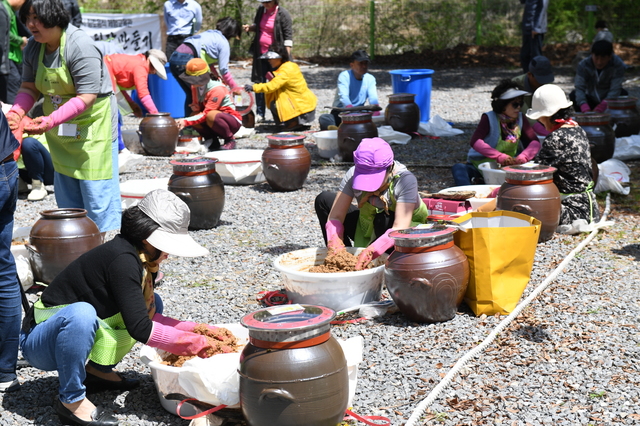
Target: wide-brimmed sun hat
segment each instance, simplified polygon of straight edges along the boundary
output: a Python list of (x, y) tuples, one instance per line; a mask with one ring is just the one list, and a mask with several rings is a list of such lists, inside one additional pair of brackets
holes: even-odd
[(267, 51), (258, 58), (261, 59), (278, 59), (283, 57), (275, 51)]
[(210, 79), (210, 68), (206, 61), (200, 58), (193, 58), (187, 62), (185, 67), (185, 71), (179, 75), (179, 78), (189, 84), (194, 85), (204, 85), (208, 83)]
[(510, 88), (501, 95), (500, 95), (499, 99), (502, 100), (507, 100), (516, 98), (530, 93), (526, 91), (513, 88)]
[(167, 80), (167, 76), (165, 66), (168, 61), (166, 55), (163, 51), (156, 49), (150, 49), (148, 52), (148, 56), (150, 64), (152, 65), (155, 70), (157, 75), (162, 79)]
[(157, 189), (148, 193), (138, 204), (139, 209), (157, 223), (159, 227), (147, 238), (147, 242), (157, 249), (172, 255), (188, 257), (204, 256), (210, 252), (199, 244), (189, 235), (188, 230), (190, 219), (190, 211), (186, 203), (172, 192), (162, 189)]
[(352, 188), (355, 190), (371, 192), (378, 190), (384, 181), (388, 167), (394, 163), (394, 155), (390, 145), (383, 139), (378, 137), (374, 138), (363, 138), (353, 154), (355, 166)]
[(534, 93), (532, 99), (532, 107), (526, 112), (526, 116), (531, 119), (536, 120), (542, 117), (548, 117), (552, 116), (561, 109), (567, 108), (573, 106), (572, 102), (568, 100), (565, 93), (559, 86), (551, 84), (546, 84), (537, 89)]

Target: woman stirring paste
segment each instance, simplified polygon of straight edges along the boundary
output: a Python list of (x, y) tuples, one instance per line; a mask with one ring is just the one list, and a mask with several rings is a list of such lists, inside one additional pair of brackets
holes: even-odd
[(118, 229), (120, 223), (121, 205), (119, 186), (117, 155), (117, 109), (110, 76), (101, 54), (91, 38), (83, 31), (69, 24), (69, 15), (60, 0), (26, 0), (20, 10), (20, 17), (33, 35), (24, 50), (23, 81), (15, 102), (7, 117), (12, 130), (18, 129), (21, 121), (40, 96), (44, 95), (43, 107), (45, 116), (38, 117), (24, 126), (24, 132), (32, 134), (45, 134), (55, 171), (54, 181), (56, 202), (59, 208), (84, 208), (102, 232)]
[(480, 183), (485, 183), (478, 167), (483, 162), (493, 161), (503, 166), (522, 164), (531, 161), (540, 148), (540, 144), (535, 133), (527, 120), (523, 120), (523, 115), (520, 110), (523, 104), (523, 97), (527, 92), (520, 90), (515, 82), (508, 80), (503, 80), (492, 92), (492, 111), (483, 113), (479, 124), (471, 138), (469, 151), (466, 164), (456, 164), (451, 168), (456, 187)]
[[(418, 192), (417, 178), (405, 166), (395, 161), (392, 149), (388, 143), (380, 138), (364, 138), (354, 153), (355, 166), (350, 168), (343, 178), (337, 193), (324, 191), (315, 198), (315, 209), (329, 252), (341, 251), (353, 241), (355, 247), (367, 247), (359, 255), (355, 270), (365, 269), (370, 262), (394, 246), (394, 240), (388, 236), (391, 231), (408, 228), (426, 222), (428, 211)], [(354, 197), (357, 202), (357, 208), (351, 204)]]
[(105, 411), (97, 408), (86, 397), (87, 392), (103, 390), (129, 390), (139, 385), (137, 380), (124, 378), (112, 369), (130, 350), (136, 341), (179, 355), (197, 355), (205, 358), (211, 346), (205, 337), (192, 331), (198, 324), (191, 322), (182, 322), (162, 315), (163, 307), (162, 300), (154, 292), (153, 285), (159, 266), (170, 254), (180, 256), (205, 256), (209, 251), (197, 243), (188, 235), (190, 213), (186, 204), (170, 191), (158, 189), (151, 192), (137, 204), (123, 212), (120, 235), (82, 255), (56, 276), (24, 318), (20, 342), (23, 356), (32, 366), (48, 371), (58, 371), (60, 390), (54, 407), (63, 424), (100, 426), (117, 425), (117, 418)]
[(543, 147), (536, 157), (536, 162), (556, 168), (553, 181), (562, 195), (560, 225), (557, 232), (566, 232), (571, 230), (574, 221), (583, 220), (589, 224), (600, 220), (600, 213), (594, 192), (593, 172), (589, 141), (586, 133), (571, 117), (573, 113), (572, 102), (568, 100), (565, 94), (559, 86), (550, 84), (538, 88), (532, 97), (532, 107), (527, 112), (527, 117), (540, 121), (550, 133), (545, 139)]

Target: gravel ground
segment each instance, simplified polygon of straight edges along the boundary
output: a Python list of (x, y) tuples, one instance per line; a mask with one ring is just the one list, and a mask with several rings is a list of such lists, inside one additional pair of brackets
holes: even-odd
[[(640, 344), (638, 295), (640, 279), (636, 263), (640, 254), (636, 233), (640, 219), (614, 211), (610, 215), (616, 225), (600, 233), (569, 265), (553, 284), (516, 319), (485, 352), (465, 366), (417, 424), (469, 425), (486, 424), (530, 425), (640, 425), (640, 374), (638, 367)], [(210, 323), (238, 322), (242, 316), (261, 307), (256, 301), (257, 292), (282, 288), (281, 276), (272, 265), (275, 256), (294, 250), (324, 245), (313, 209), (313, 199), (321, 190), (336, 189), (347, 166), (320, 160), (311, 137), (306, 142), (314, 163), (303, 189), (290, 193), (273, 192), (267, 183), (250, 186), (225, 186), (226, 202), (220, 225), (213, 229), (193, 232), (193, 237), (212, 252), (207, 258), (192, 259), (172, 257), (163, 266), (165, 280), (157, 290), (164, 299), (166, 313), (177, 318)], [(448, 322), (428, 325), (409, 322), (400, 312), (359, 323), (333, 326), (334, 337), (364, 336), (364, 360), (359, 367), (359, 382), (353, 406), (356, 414), (389, 416), (392, 425), (404, 425), (418, 403), (428, 395), (457, 360), (483, 340), (500, 321), (501, 317), (477, 317), (463, 304), (455, 318)], [(448, 167), (464, 159), (470, 135), (484, 110), (489, 110), (489, 92), (501, 78), (514, 76), (518, 71), (502, 69), (446, 69), (434, 73), (431, 110), (465, 131), (463, 136), (438, 139), (420, 138), (394, 149), (398, 160), (407, 164), (418, 177), (421, 191), (436, 191), (453, 185)], [(186, 425), (190, 423), (166, 412), (159, 403), (149, 369), (138, 360), (138, 344), (117, 368), (143, 382), (139, 388), (126, 393), (107, 392), (91, 396), (92, 401), (113, 411), (123, 425)], [(26, 366), (17, 371), (23, 387), (17, 392), (1, 396), (0, 425), (59, 424), (52, 405), (58, 393), (56, 372), (45, 372)], [(585, 236), (557, 236), (538, 246), (527, 296)], [(312, 67), (302, 69), (321, 107), (331, 103), (338, 68)], [(171, 176), (171, 168), (166, 159), (149, 158), (122, 176), (121, 180)], [(32, 226), (41, 210), (56, 207), (52, 193), (44, 201), (32, 203), (21, 197), (15, 217), (16, 226)], [(373, 68), (383, 107), (391, 90), (388, 69)], [(237, 148), (266, 148), (266, 132), (240, 140)], [(569, 69), (558, 69), (557, 82), (568, 92), (573, 81)], [(249, 69), (234, 69), (240, 83), (248, 82)], [(638, 80), (627, 85), (634, 96), (640, 95)], [(138, 122), (127, 118), (127, 127), (135, 128)], [(245, 425), (230, 420), (228, 425)]]

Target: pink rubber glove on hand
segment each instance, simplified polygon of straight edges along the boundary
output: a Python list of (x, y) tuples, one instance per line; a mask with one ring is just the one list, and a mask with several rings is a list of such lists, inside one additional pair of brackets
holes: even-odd
[(18, 129), (21, 121), (26, 114), (33, 106), (35, 101), (32, 96), (27, 93), (23, 92), (19, 92), (16, 96), (13, 105), (6, 115), (9, 125), (10, 129), (14, 131)]
[(326, 223), (325, 227), (327, 238), (327, 245), (329, 254), (338, 252), (344, 250), (345, 246), (343, 242), (342, 237), (344, 230), (343, 224), (339, 221), (334, 219), (335, 220), (330, 220)]
[(155, 322), (159, 323), (163, 325), (172, 327), (178, 330), (184, 331), (193, 332), (197, 326), (202, 325), (206, 327), (209, 331), (213, 332), (219, 328), (219, 327), (212, 326), (207, 324), (200, 324), (195, 322), (187, 321), (182, 321), (169, 317), (163, 316), (162, 314), (156, 313), (152, 319)]
[(147, 111), (151, 114), (156, 114), (159, 112), (157, 108), (150, 95), (146, 95), (140, 99), (141, 102)]
[(49, 116), (40, 116), (32, 120), (32, 122), (24, 126), (25, 133), (32, 134), (42, 134), (54, 127), (53, 123), (54, 123), (53, 119)]
[[(381, 111), (374, 111), (371, 115), (376, 117), (381, 115)], [(375, 104), (377, 105), (370, 105), (373, 107), (379, 107), (379, 105)]]
[(205, 336), (186, 331), (182, 331), (170, 326), (153, 321), (153, 329), (150, 337), (146, 344), (152, 347), (155, 347), (177, 355), (188, 356), (196, 355), (202, 358), (206, 358), (210, 355), (206, 352), (212, 348)]
[(364, 270), (370, 262), (378, 257), (394, 245), (394, 240), (388, 236), (395, 229), (389, 229), (366, 248), (362, 251), (358, 257), (355, 269), (358, 270)]
[(589, 103), (585, 103), (581, 105), (580, 104), (580, 109), (582, 113), (590, 112), (591, 110), (588, 104)]
[(541, 146), (539, 141), (535, 140), (529, 142), (529, 144), (526, 149), (523, 150), (515, 159), (515, 164), (523, 164), (527, 162), (532, 160), (536, 156), (539, 151)]
[(41, 134), (53, 128), (74, 118), (86, 110), (87, 106), (82, 99), (78, 97), (74, 97), (61, 106), (55, 111), (48, 116), (37, 117), (30, 125), (25, 125), (25, 132), (32, 134)]
[(608, 104), (606, 100), (604, 100), (594, 108), (593, 111), (596, 112), (602, 113), (603, 112), (608, 108)]

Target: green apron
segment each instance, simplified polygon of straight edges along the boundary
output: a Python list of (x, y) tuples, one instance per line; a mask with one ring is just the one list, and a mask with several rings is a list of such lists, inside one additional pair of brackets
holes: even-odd
[[(520, 134), (518, 134), (518, 143), (513, 143), (505, 141), (500, 137), (496, 146), (496, 150), (513, 158), (516, 156), (518, 147), (520, 143)], [(479, 165), (485, 162), (491, 161), (495, 162), (495, 160), (486, 157), (480, 160), (472, 160), (471, 163), (478, 169)]]
[[(385, 210), (376, 207), (367, 201), (360, 209), (354, 240), (354, 247), (366, 247), (378, 237), (373, 234), (374, 228), (373, 224), (376, 214), (383, 212)], [(413, 212), (410, 226), (413, 227), (425, 223), (428, 216), (428, 210), (424, 202), (420, 198), (420, 205)], [(401, 175), (395, 175), (388, 189), (390, 197), (389, 211), (395, 211), (397, 203), (394, 194), (394, 185), (396, 180)]]
[[(59, 173), (80, 180), (108, 180), (113, 178), (112, 152), (111, 154), (112, 137), (110, 96), (104, 96), (97, 99), (95, 103), (79, 115), (66, 123), (77, 125), (75, 136), (59, 136), (59, 125), (46, 132), (54, 169)], [(39, 61), (35, 82), (36, 87), (44, 96), (43, 110), (45, 114), (49, 115), (70, 99), (77, 96), (72, 77), (66, 65), (64, 57), (64, 51), (66, 43), (66, 31), (63, 31), (60, 41), (59, 53), (61, 62), (61, 68), (48, 68), (44, 66), (45, 43), (40, 46)]]
[[(129, 352), (136, 342), (129, 334), (125, 327), (123, 319), (120, 313), (105, 319), (98, 319), (99, 323), (99, 327), (96, 332), (94, 344), (88, 358), (99, 365), (114, 365), (121, 361), (124, 356)], [(43, 304), (40, 298), (34, 305), (34, 316), (36, 324), (43, 322), (68, 305), (63, 305), (47, 308)]]

